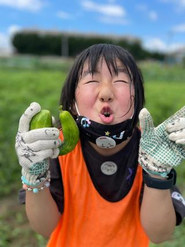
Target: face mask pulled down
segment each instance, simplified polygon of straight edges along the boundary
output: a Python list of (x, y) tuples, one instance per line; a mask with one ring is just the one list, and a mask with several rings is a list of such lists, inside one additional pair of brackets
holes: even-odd
[(78, 114), (76, 121), (80, 131), (81, 136), (91, 142), (102, 148), (106, 148), (107, 149), (112, 148), (126, 140), (131, 137), (133, 129), (132, 124), (132, 119), (129, 119), (117, 124), (113, 125), (107, 125), (101, 124), (87, 118), (88, 117), (82, 116), (80, 115), (77, 106), (76, 107)]

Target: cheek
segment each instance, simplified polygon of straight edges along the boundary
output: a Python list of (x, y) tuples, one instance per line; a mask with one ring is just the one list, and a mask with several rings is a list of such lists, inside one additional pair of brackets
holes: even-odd
[(123, 117), (122, 121), (126, 120), (127, 119), (131, 118), (134, 112), (134, 94), (135, 96), (134, 89), (129, 87), (127, 88), (126, 88), (120, 92), (119, 93), (119, 105), (121, 106), (120, 111), (121, 109), (121, 115), (123, 115)]
[(123, 105), (127, 106), (131, 104), (132, 103), (133, 103), (135, 92), (134, 94), (134, 89), (132, 88), (126, 87), (128, 88), (124, 88), (123, 90), (118, 91), (118, 95), (119, 99), (122, 103)]
[(87, 109), (88, 107), (92, 107), (95, 101), (95, 96), (92, 94), (92, 90), (88, 88), (79, 87), (76, 89), (75, 98), (79, 108), (82, 108)]

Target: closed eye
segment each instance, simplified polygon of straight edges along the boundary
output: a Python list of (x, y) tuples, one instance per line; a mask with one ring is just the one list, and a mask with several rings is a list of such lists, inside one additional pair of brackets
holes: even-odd
[(117, 80), (113, 82), (116, 83), (120, 83), (118, 82), (129, 84), (129, 82), (124, 80)]
[(100, 83), (98, 81), (93, 80), (85, 82), (85, 84), (94, 83)]

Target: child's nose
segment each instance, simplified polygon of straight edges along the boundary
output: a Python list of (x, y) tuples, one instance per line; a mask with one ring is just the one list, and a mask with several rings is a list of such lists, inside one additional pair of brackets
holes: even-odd
[(100, 91), (99, 96), (100, 101), (105, 102), (110, 102), (112, 101), (114, 97), (113, 96), (113, 91), (112, 91), (110, 86), (103, 86)]

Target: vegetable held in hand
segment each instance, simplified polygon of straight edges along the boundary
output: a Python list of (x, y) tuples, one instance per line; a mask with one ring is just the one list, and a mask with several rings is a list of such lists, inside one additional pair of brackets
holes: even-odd
[(63, 155), (68, 153), (74, 149), (79, 139), (79, 130), (77, 125), (71, 114), (67, 111), (63, 111), (62, 108), (62, 106), (60, 106), (59, 109), (60, 112), (59, 117), (62, 127), (63, 137), (64, 135), (64, 140), (60, 148), (60, 152), (59, 155)]
[[(60, 151), (59, 155), (63, 155), (68, 153), (74, 149), (79, 139), (79, 130), (75, 121), (71, 115), (68, 111), (64, 111), (62, 110), (62, 106), (59, 107), (60, 112), (59, 117), (62, 127), (63, 137), (64, 135), (64, 141), (63, 141), (61, 146), (60, 147)], [(32, 119), (30, 124), (30, 128), (31, 130), (41, 128), (52, 127), (52, 117), (50, 111), (46, 110), (41, 110), (40, 112), (35, 115)]]
[(30, 130), (41, 128), (50, 127), (52, 127), (52, 117), (50, 111), (46, 110), (42, 110), (34, 116), (31, 121), (30, 126)]
[(49, 113), (41, 110), (41, 107), (38, 103), (34, 102), (25, 110), (19, 121), (18, 131), (16, 137), (15, 147), (19, 163), (22, 167), (22, 183), (29, 185), (34, 186), (44, 182), (50, 177), (49, 168), (49, 158), (54, 158), (58, 157), (59, 151), (59, 147), (61, 144), (59, 137), (59, 131), (57, 128), (51, 127), (51, 117)]

